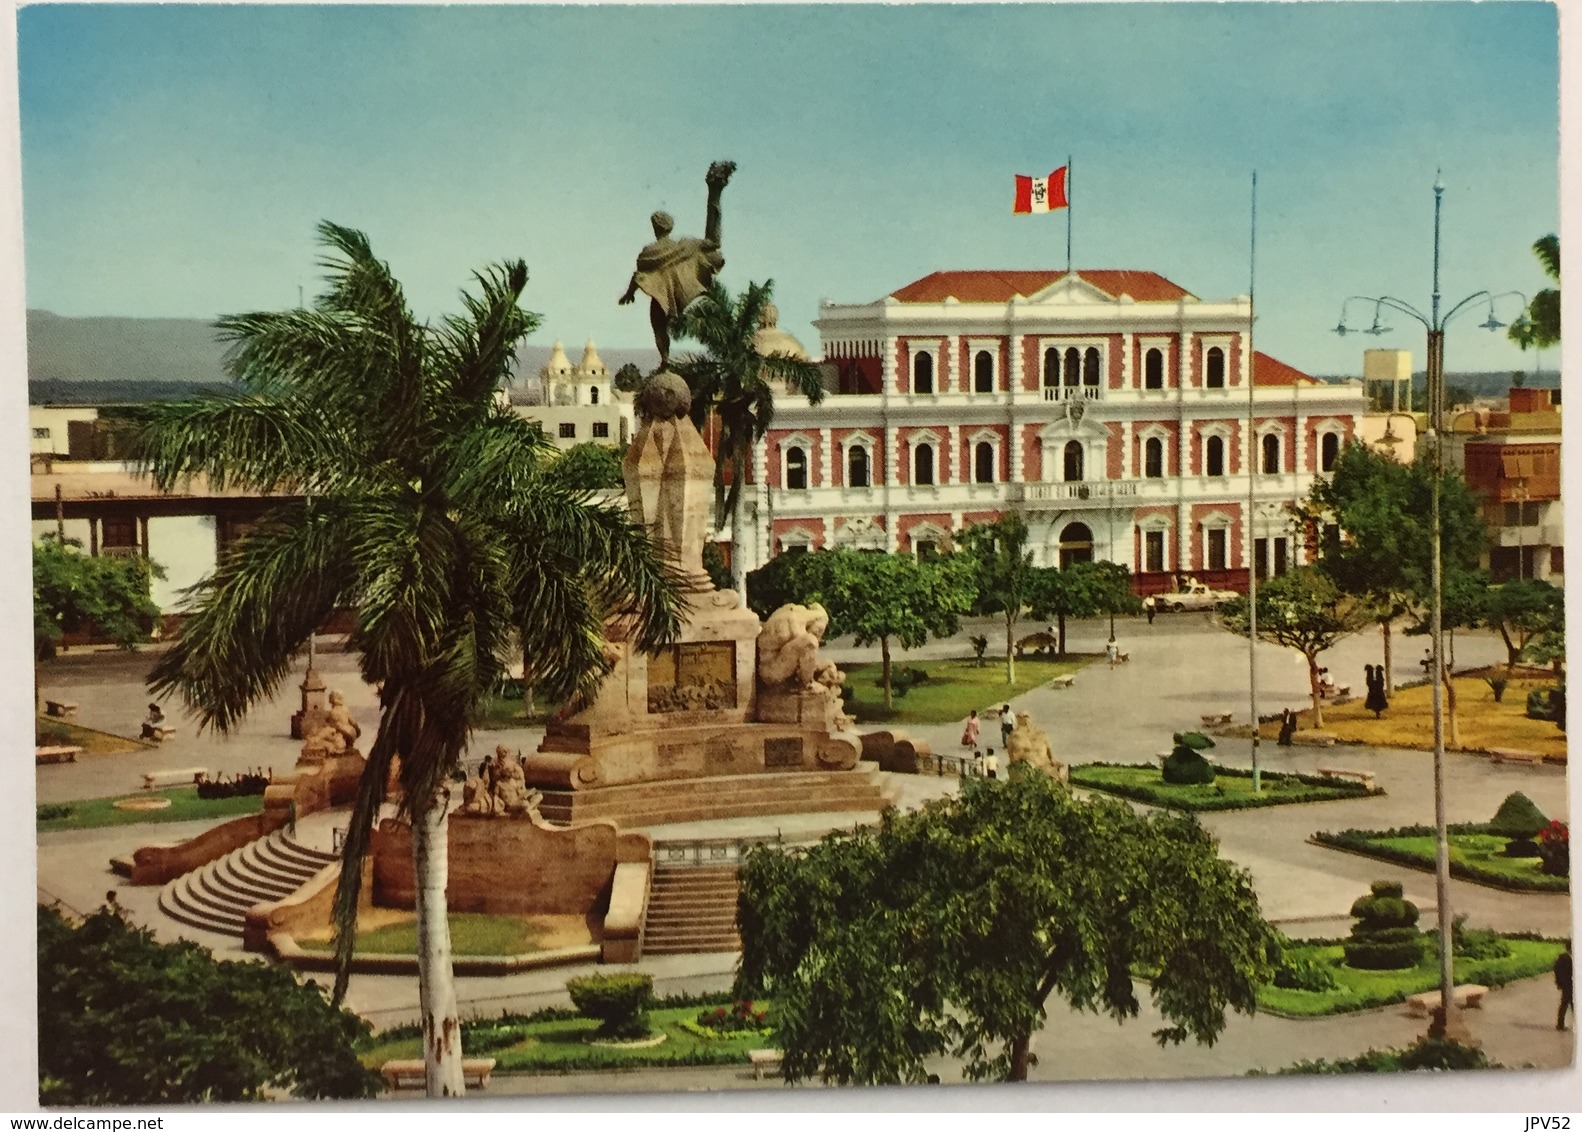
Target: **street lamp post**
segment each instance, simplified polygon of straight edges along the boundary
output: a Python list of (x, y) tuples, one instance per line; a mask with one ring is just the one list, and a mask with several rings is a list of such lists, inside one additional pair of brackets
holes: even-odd
[(1445, 748), (1443, 703), (1447, 672), (1444, 653), (1441, 506), (1443, 463), (1444, 368), (1444, 326), (1475, 303), (1487, 302), (1488, 317), (1480, 326), (1491, 331), (1504, 327), (1494, 316), (1494, 302), (1510, 296), (1522, 297), (1524, 312), (1528, 303), (1518, 291), (1495, 295), (1485, 290), (1467, 296), (1441, 317), (1440, 264), (1441, 209), (1444, 186), (1436, 173), (1431, 307), (1427, 315), (1393, 296), (1347, 298), (1335, 331), (1342, 336), (1353, 331), (1346, 323), (1346, 305), (1355, 300), (1374, 303), (1373, 325), (1360, 332), (1378, 335), (1392, 330), (1380, 324), (1380, 314), (1385, 308), (1418, 320), (1427, 330), (1426, 382), (1429, 465), (1431, 482), (1431, 633), (1432, 649), (1433, 775), (1436, 839), (1436, 896), (1439, 946), (1441, 1006), (1428, 1033), (1465, 1041), (1469, 1035), (1454, 999), (1453, 956), (1453, 924), (1449, 888), (1449, 854), (1444, 775)]

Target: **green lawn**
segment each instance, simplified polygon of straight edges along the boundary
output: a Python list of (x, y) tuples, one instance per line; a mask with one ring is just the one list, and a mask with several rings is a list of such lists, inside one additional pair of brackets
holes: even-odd
[[(502, 915), (451, 912), (448, 916), (453, 954), (464, 956), (511, 956), (539, 950), (537, 943), (540, 932), (521, 918)], [(361, 954), (416, 955), (416, 916), (410, 919), (357, 933), (356, 951)], [(298, 945), (309, 951), (329, 951), (333, 945), (329, 939), (299, 939)]]
[[(696, 1018), (703, 1006), (655, 1008), (648, 1013), (652, 1030), (665, 1033), (667, 1040), (653, 1047), (624, 1049), (595, 1045), (587, 1041), (599, 1026), (595, 1021), (582, 1018), (494, 1026), (489, 1050), (470, 1050), (464, 1035), (464, 1054), (496, 1058), (496, 1071), (556, 1071), (685, 1065), (746, 1064), (746, 1051), (774, 1045), (772, 1039), (757, 1033), (709, 1040), (690, 1033), (678, 1024)], [(388, 1060), (422, 1057), (420, 1037), (406, 1037), (387, 1042), (376, 1038), (358, 1052), (363, 1064), (376, 1068)], [(505, 1030), (521, 1035), (513, 1044), (495, 1046), (494, 1041), (510, 1039)]]
[[(263, 798), (259, 795), (200, 801), (195, 787), (182, 787), (168, 790), (139, 792), (137, 798), (166, 797), (171, 800), (171, 806), (158, 810), (144, 811), (116, 809), (113, 803), (123, 798), (100, 798), (39, 805), (38, 833), (145, 823), (161, 823), (228, 818), (261, 812)], [(68, 808), (66, 815), (44, 817), (63, 806)]]
[(77, 746), (83, 748), (83, 755), (119, 754), (151, 749), (154, 744), (85, 727), (53, 717), (37, 716), (35, 726), (35, 741), (37, 746)]
[[(1437, 989), (1439, 978), (1437, 952), (1431, 940), (1425, 947), (1424, 959), (1417, 967), (1396, 971), (1368, 971), (1344, 966), (1342, 945), (1335, 943), (1298, 944), (1287, 954), (1327, 967), (1338, 983), (1337, 989), (1319, 992), (1281, 988), (1268, 984), (1259, 989), (1259, 1008), (1286, 1015), (1309, 1017), (1353, 1011), (1404, 1001), (1410, 995)], [(1505, 938), (1513, 953), (1507, 958), (1472, 960), (1458, 956), (1453, 963), (1456, 983), (1494, 987), (1518, 979), (1549, 973), (1563, 945), (1558, 941)]]
[[(1518, 891), (1569, 892), (1569, 877), (1544, 874), (1539, 857), (1511, 858), (1502, 854), (1507, 838), (1488, 833), (1486, 824), (1452, 825), (1449, 830), (1451, 875), (1492, 887)], [(1419, 826), (1388, 830), (1351, 830), (1315, 833), (1314, 841), (1431, 873), (1436, 868), (1436, 840), (1432, 827)]]
[[(847, 687), (855, 691), (845, 710), (861, 723), (942, 723), (963, 721), (971, 710), (986, 711), (1059, 675), (1074, 673), (1101, 658), (1095, 655), (1070, 654), (1064, 661), (1027, 659), (1015, 661), (1016, 684), (1007, 685), (1004, 658), (985, 658), (985, 666), (980, 668), (975, 659), (908, 661), (901, 653), (892, 660), (893, 671), (903, 666), (928, 672), (928, 681), (914, 685), (906, 695), (894, 697), (892, 710), (884, 709), (880, 663), (841, 664)], [(984, 719), (983, 734), (999, 741), (994, 719)]]
[(1366, 787), (1359, 783), (1287, 774), (1262, 773), (1259, 794), (1253, 794), (1250, 771), (1220, 767), (1213, 784), (1179, 785), (1165, 783), (1158, 765), (1087, 764), (1070, 767), (1071, 784), (1114, 794), (1166, 808), (1195, 811), (1225, 810), (1356, 798), (1370, 796)]
[(524, 701), (520, 696), (510, 697), (498, 694), (489, 694), (483, 700), (473, 720), (473, 726), (480, 730), (507, 730), (545, 724), (558, 709), (558, 704), (548, 703), (540, 696), (535, 699), (534, 712), (524, 713)]

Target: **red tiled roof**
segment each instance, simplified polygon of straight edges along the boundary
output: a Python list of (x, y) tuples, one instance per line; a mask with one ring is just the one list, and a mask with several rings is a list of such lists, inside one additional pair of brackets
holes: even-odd
[[(1003, 303), (1018, 295), (1030, 297), (1065, 276), (1065, 271), (939, 271), (913, 282), (892, 293), (900, 302), (937, 303), (949, 297), (964, 303)], [(1191, 296), (1190, 292), (1154, 272), (1123, 270), (1086, 270), (1076, 272), (1082, 280), (1115, 297), (1126, 295), (1139, 302), (1172, 301)]]
[(1311, 376), (1262, 352), (1255, 351), (1255, 359), (1253, 379), (1254, 385), (1275, 386), (1290, 386), (1300, 384), (1318, 384), (1317, 380)]

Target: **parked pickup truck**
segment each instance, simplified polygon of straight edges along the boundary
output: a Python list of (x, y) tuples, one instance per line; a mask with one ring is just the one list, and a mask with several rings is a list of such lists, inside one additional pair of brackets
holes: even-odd
[(1196, 580), (1189, 580), (1183, 589), (1173, 592), (1154, 595), (1155, 609), (1176, 612), (1209, 610), (1217, 608), (1238, 595), (1231, 591), (1214, 590)]

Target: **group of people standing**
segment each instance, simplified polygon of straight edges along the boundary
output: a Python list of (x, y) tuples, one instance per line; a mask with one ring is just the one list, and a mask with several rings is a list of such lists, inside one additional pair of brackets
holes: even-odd
[[(964, 750), (972, 753), (977, 773), (992, 778), (997, 778), (998, 760), (992, 746), (979, 749), (981, 738), (981, 722), (977, 710), (972, 710), (966, 720), (960, 742)], [(1006, 702), (998, 714), (1003, 747), (1008, 747), (1009, 739), (1016, 726), (1016, 718), (1010, 704)]]

